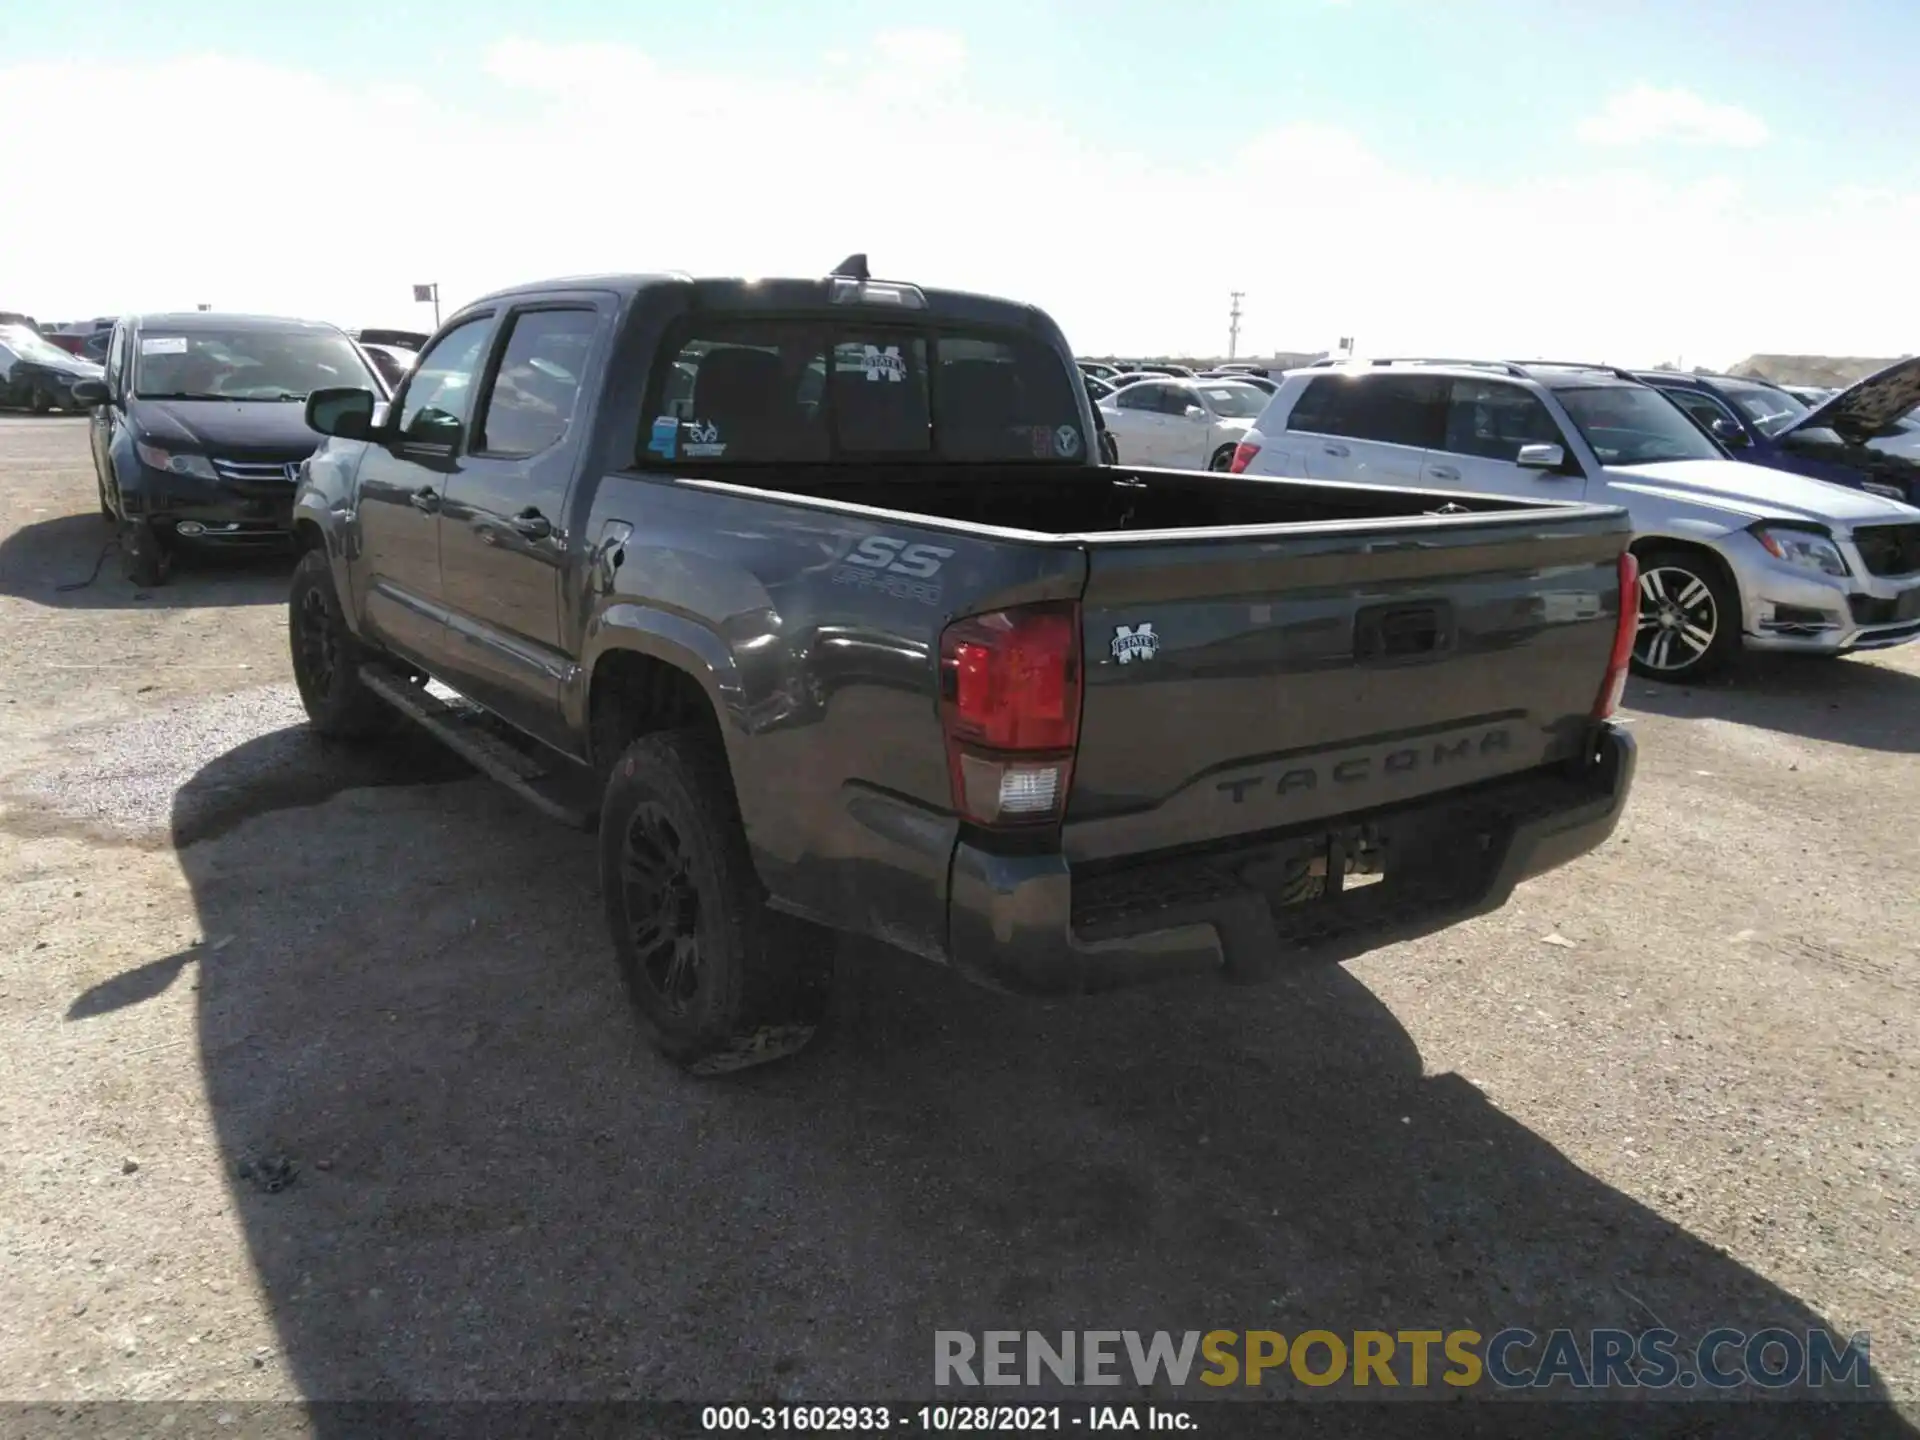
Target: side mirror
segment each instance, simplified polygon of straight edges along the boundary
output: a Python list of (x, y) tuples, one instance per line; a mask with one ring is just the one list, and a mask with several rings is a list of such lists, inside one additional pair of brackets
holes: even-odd
[(109, 388), (104, 379), (83, 379), (73, 383), (70, 388), (70, 394), (76, 402), (90, 407), (107, 403), (110, 398)]
[(1522, 468), (1541, 470), (1556, 470), (1564, 466), (1566, 457), (1564, 449), (1560, 444), (1538, 443), (1522, 445), (1518, 451), (1515, 463)]
[(1208, 418), (1208, 412), (1199, 405), (1188, 405), (1184, 410), (1185, 418), (1199, 420)]
[(1730, 447), (1739, 448), (1749, 446), (1750, 440), (1744, 429), (1736, 421), (1723, 416), (1712, 421), (1710, 427), (1711, 432), (1714, 437)]
[(313, 390), (308, 397), (305, 406), (305, 420), (308, 427), (323, 435), (356, 440), (368, 439), (374, 429), (373, 418), (378, 401), (373, 392), (361, 388), (330, 387)]

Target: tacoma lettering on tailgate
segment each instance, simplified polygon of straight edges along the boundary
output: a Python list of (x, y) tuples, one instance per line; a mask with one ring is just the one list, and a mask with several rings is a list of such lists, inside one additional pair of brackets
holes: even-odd
[(1238, 805), (1253, 795), (1269, 792), (1277, 796), (1318, 789), (1322, 784), (1359, 785), (1381, 778), (1459, 764), (1511, 750), (1511, 738), (1506, 727), (1495, 727), (1475, 734), (1399, 744), (1388, 750), (1324, 761), (1296, 763), (1281, 771), (1245, 776), (1219, 781), (1215, 787)]

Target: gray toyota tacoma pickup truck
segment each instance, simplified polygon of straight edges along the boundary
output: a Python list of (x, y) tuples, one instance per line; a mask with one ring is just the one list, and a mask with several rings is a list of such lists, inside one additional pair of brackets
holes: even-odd
[(821, 1016), (837, 932), (874, 939), (1009, 991), (1056, 996), (1187, 974), (1246, 981), (1429, 932), (1501, 904), (1517, 882), (1589, 851), (1613, 830), (1629, 790), (1635, 749), (1612, 715), (1629, 661), (1633, 583), (1627, 518), (1619, 508), (1107, 466), (1069, 346), (1045, 314), (1018, 303), (871, 279), (855, 256), (824, 279), (744, 281), (665, 274), (565, 280), (504, 291), (469, 304), (441, 327), (389, 405), (363, 389), (315, 391), (306, 414), (326, 441), (305, 466), (292, 513), (303, 548), (289, 607), (293, 668), (313, 726), (325, 737), (371, 739), (408, 716), (552, 814), (598, 829), (601, 877), (615, 954), (638, 1017), (665, 1054), (699, 1073), (735, 1068), (796, 1049)]

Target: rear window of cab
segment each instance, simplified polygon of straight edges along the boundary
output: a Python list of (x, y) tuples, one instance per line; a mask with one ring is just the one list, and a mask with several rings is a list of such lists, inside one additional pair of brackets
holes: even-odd
[(1089, 464), (1077, 379), (1050, 347), (1027, 336), (918, 327), (781, 320), (707, 321), (687, 325), (665, 345), (649, 386), (639, 462), (654, 466), (909, 460), (944, 462), (1023, 461), (1057, 464)]

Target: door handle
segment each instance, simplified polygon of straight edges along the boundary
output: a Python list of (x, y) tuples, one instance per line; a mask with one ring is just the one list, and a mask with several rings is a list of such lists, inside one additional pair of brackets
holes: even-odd
[(553, 534), (553, 526), (537, 509), (530, 508), (511, 518), (510, 525), (515, 532), (523, 537), (531, 539), (547, 539)]
[(424, 487), (409, 495), (409, 503), (416, 509), (429, 514), (438, 512), (441, 506), (441, 500), (437, 491), (432, 487)]
[(1346, 445), (1327, 444), (1323, 446), (1324, 452), (1328, 455), (1341, 458), (1349, 457), (1350, 451)]
[(1428, 467), (1427, 473), (1430, 478), (1439, 480), (1456, 481), (1460, 479), (1460, 472), (1454, 467), (1443, 465), (1433, 465)]

